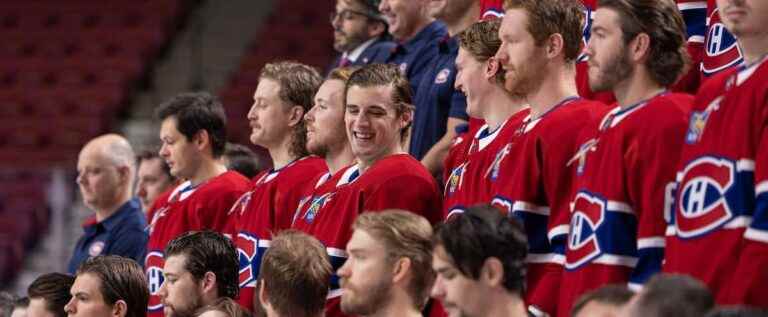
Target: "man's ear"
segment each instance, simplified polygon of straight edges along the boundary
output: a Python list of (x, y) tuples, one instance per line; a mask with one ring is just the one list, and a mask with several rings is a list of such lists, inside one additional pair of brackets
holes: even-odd
[(394, 262), (393, 275), (392, 279), (393, 283), (397, 283), (404, 280), (410, 274), (412, 263), (411, 258), (403, 257)]
[(210, 137), (211, 137), (207, 130), (203, 129), (201, 129), (193, 135), (192, 142), (199, 151), (203, 151), (204, 150), (206, 146), (210, 145)]
[(288, 111), (290, 111), (289, 120), (289, 126), (293, 127), (303, 122), (304, 116), (306, 112), (301, 106), (297, 105), (295, 105)]
[(630, 56), (631, 60), (637, 62), (641, 62), (645, 60), (650, 56), (651, 46), (651, 40), (648, 34), (644, 33), (640, 33), (628, 43), (628, 49)]
[(125, 317), (127, 314), (127, 303), (123, 300), (119, 300), (115, 302), (115, 303), (112, 307), (112, 309), (111, 316), (116, 317)]
[(548, 37), (544, 44), (546, 56), (548, 59), (552, 59), (563, 53), (564, 47), (564, 40), (561, 34), (555, 33)]
[(485, 78), (490, 81), (494, 83), (498, 72), (502, 69), (498, 61), (495, 57), (490, 57), (485, 63)]
[(480, 276), (480, 280), (488, 286), (493, 287), (502, 286), (504, 281), (504, 270), (503, 265), (500, 260), (494, 257), (490, 257), (485, 260), (481, 269)]
[(217, 294), (218, 290), (217, 285), (217, 278), (214, 272), (207, 271), (203, 276), (200, 282), (201, 289), (203, 293), (207, 293), (216, 294), (216, 297), (222, 296), (222, 294)]

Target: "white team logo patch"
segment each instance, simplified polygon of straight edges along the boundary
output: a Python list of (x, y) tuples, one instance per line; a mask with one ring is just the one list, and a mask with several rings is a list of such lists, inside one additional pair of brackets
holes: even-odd
[(89, 250), (88, 252), (91, 257), (97, 256), (101, 254), (104, 248), (105, 244), (103, 241), (96, 241), (90, 245)]
[(405, 75), (407, 71), (407, 68), (408, 64), (404, 62), (399, 65), (399, 69), (402, 74)]
[(435, 84), (441, 84), (447, 82), (448, 78), (450, 74), (450, 70), (446, 68), (444, 69), (443, 69), (436, 75), (435, 80)]

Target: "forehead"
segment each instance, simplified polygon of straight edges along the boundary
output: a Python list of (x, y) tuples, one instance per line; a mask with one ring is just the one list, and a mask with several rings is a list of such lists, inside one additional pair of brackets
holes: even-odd
[(351, 86), (347, 91), (347, 103), (350, 104), (362, 107), (373, 106), (382, 106), (388, 108), (393, 108), (392, 101), (393, 88), (390, 84), (385, 86), (375, 86), (369, 87)]
[(82, 273), (77, 276), (71, 288), (71, 293), (73, 294), (77, 293), (98, 294), (100, 289), (101, 281), (99, 277), (93, 274), (89, 273)]
[(180, 133), (177, 128), (177, 120), (175, 116), (170, 116), (163, 120), (161, 123), (160, 131), (161, 135), (169, 135), (180, 134)]
[(347, 246), (348, 250), (357, 250), (369, 252), (385, 252), (384, 247), (382, 242), (377, 240), (370, 234), (367, 231), (359, 229), (355, 229), (351, 238)]
[(156, 173), (160, 173), (162, 169), (162, 160), (158, 157), (154, 157), (147, 159), (142, 159), (139, 165), (139, 172), (150, 173), (154, 174)]
[(357, 1), (351, 0), (337, 0), (336, 4), (336, 8), (339, 9), (349, 9), (358, 10), (362, 9), (362, 5)]
[(436, 269), (443, 268), (456, 268), (451, 258), (447, 253), (442, 245), (437, 245), (434, 249), (432, 253), (432, 257), (433, 265)]
[(500, 36), (515, 34), (528, 33), (527, 27), (529, 22), (527, 10), (520, 8), (514, 8), (512, 9), (506, 10), (500, 26), (499, 32)]
[(91, 167), (104, 167), (112, 165), (107, 158), (103, 155), (99, 149), (92, 147), (86, 147), (81, 151), (79, 155), (77, 164), (78, 168)]
[(185, 269), (186, 259), (186, 255), (182, 254), (177, 254), (168, 257), (165, 261), (163, 271), (167, 274), (180, 274), (187, 271)]
[(343, 91), (344, 87), (344, 82), (340, 80), (332, 79), (331, 80), (327, 80), (322, 83), (317, 92), (315, 96), (316, 99), (319, 98), (327, 100), (327, 99), (336, 95), (340, 95)]
[(594, 16), (593, 27), (597, 27), (610, 28), (610, 29), (614, 28), (618, 28), (619, 24), (618, 25), (619, 14), (617, 11), (611, 8), (598, 8), (595, 12)]
[(268, 78), (262, 78), (259, 82), (253, 96), (254, 99), (261, 98), (267, 99), (274, 98), (278, 96), (280, 91), (280, 87), (279, 83), (275, 80)]

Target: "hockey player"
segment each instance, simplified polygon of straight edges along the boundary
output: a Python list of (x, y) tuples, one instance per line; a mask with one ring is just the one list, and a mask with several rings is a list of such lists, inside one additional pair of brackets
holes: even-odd
[(569, 309), (582, 294), (607, 284), (628, 284), (638, 288), (652, 275), (660, 271), (664, 250), (664, 212), (670, 205), (675, 166), (683, 140), (692, 99), (691, 95), (667, 92), (668, 88), (683, 74), (687, 61), (685, 25), (682, 17), (674, 3), (666, 0), (600, 0), (592, 26), (590, 40), (585, 51), (589, 59), (589, 86), (595, 91), (611, 91), (617, 98), (617, 108), (600, 118), (581, 134), (579, 148), (568, 163), (569, 167), (575, 167), (576, 175), (570, 215), (560, 225), (569, 230), (562, 283), (570, 286), (561, 289), (559, 307), (566, 308), (558, 314), (565, 317)]
[(716, 75), (705, 82), (695, 100), (683, 146), (677, 177), (678, 183), (674, 208), (667, 234), (664, 271), (688, 274), (703, 281), (714, 293), (719, 304), (743, 304), (768, 307), (765, 295), (768, 282), (768, 209), (768, 174), (766, 169), (768, 160), (768, 65), (765, 58), (768, 53), (768, 37), (764, 24), (768, 19), (768, 2), (756, 0), (718, 0), (719, 15), (726, 27), (737, 38), (745, 63)]

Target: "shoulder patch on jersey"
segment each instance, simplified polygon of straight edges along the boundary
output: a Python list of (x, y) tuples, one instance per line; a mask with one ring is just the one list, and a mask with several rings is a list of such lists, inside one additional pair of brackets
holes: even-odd
[(304, 213), (303, 218), (309, 225), (313, 222), (316, 217), (318, 213), (327, 203), (331, 201), (334, 194), (332, 191), (331, 193), (327, 193), (320, 196), (311, 198), (311, 203), (305, 214)]
[(509, 155), (511, 148), (511, 143), (507, 143), (505, 146), (498, 151), (492, 163), (487, 171), (485, 177), (488, 178), (489, 176), (492, 181), (496, 181), (498, 179), (500, 167), (501, 163), (507, 155)]
[(450, 74), (450, 69), (446, 68), (444, 68), (436, 75), (434, 83), (437, 84), (442, 84), (447, 82)]
[(705, 39), (705, 52), (706, 56), (701, 65), (701, 69), (705, 76), (710, 76), (731, 66), (739, 64), (743, 61), (743, 57), (735, 37), (728, 31), (722, 22), (719, 13), (719, 9), (716, 8), (708, 18), (709, 25)]
[(597, 150), (598, 139), (594, 138), (587, 141), (580, 146), (578, 150), (571, 159), (567, 162), (566, 166), (571, 166), (574, 162), (578, 162), (576, 172), (579, 177), (583, 174), (586, 161), (589, 152), (593, 152)]

